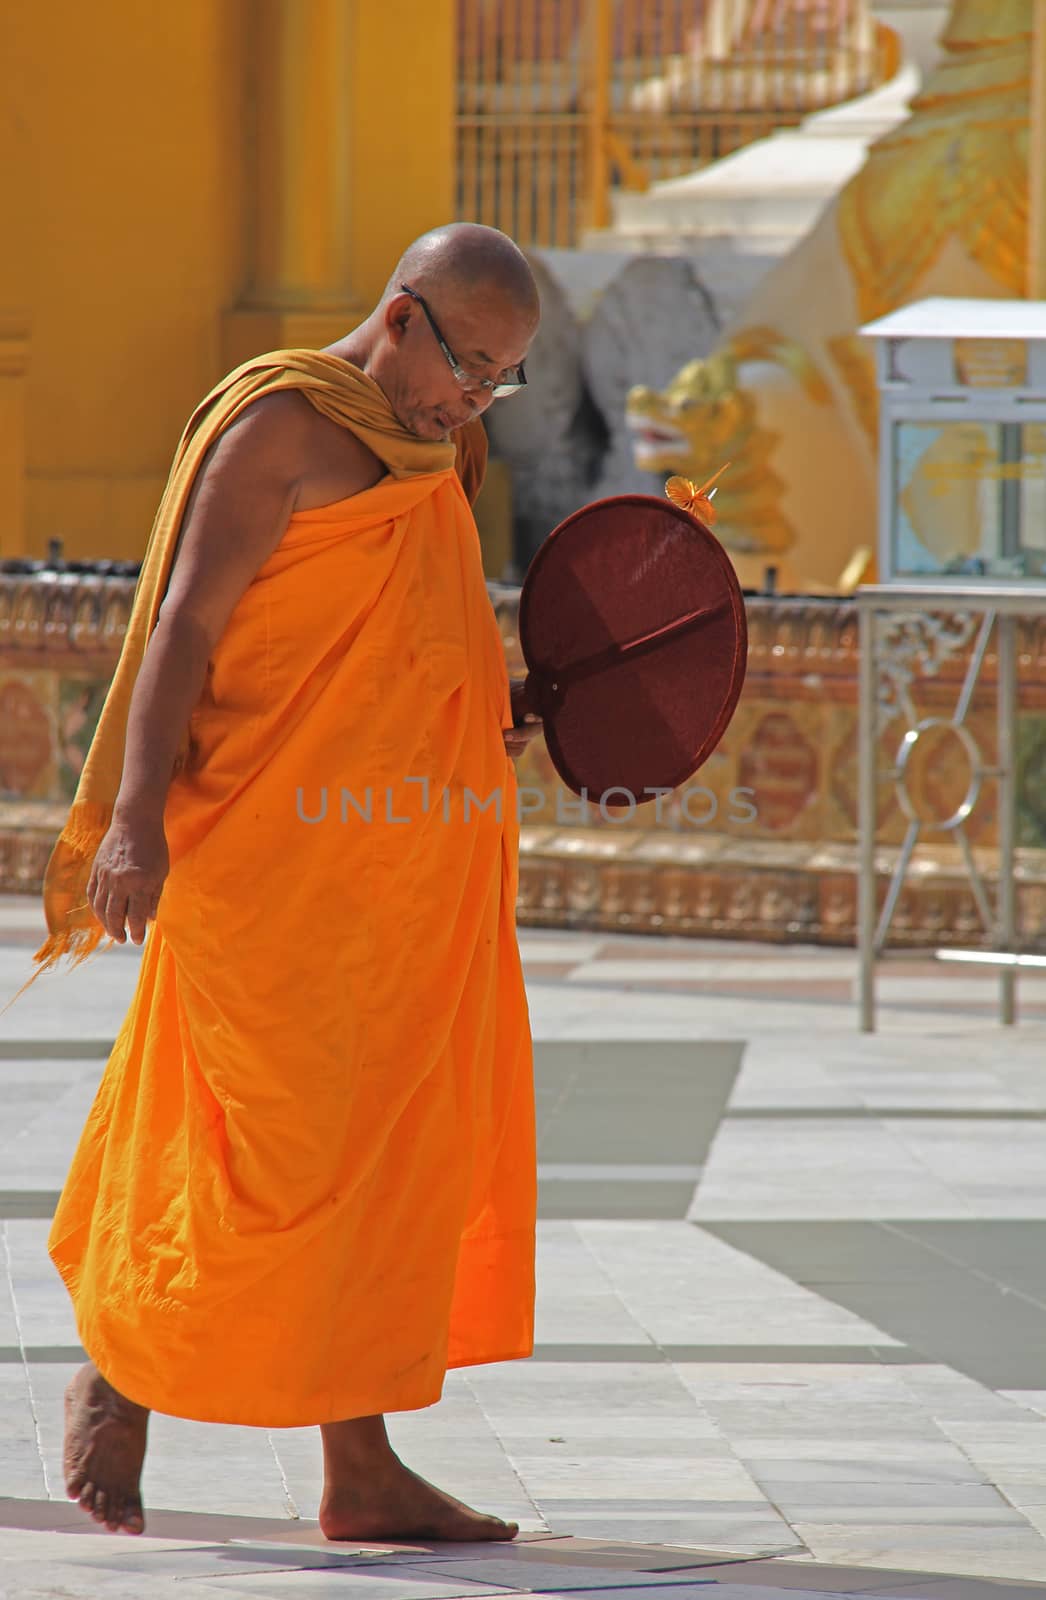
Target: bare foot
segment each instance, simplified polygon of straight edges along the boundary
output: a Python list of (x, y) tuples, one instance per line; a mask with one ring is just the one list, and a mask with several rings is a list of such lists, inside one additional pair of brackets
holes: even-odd
[(145, 1526), (140, 1494), (140, 1480), (146, 1445), (148, 1410), (123, 1398), (102, 1376), (91, 1362), (80, 1368), (65, 1390), (64, 1466), (67, 1496), (110, 1530), (141, 1534)]
[(325, 1485), (319, 1512), (320, 1531), (330, 1540), (428, 1540), (468, 1542), (514, 1539), (519, 1530), (518, 1524), (476, 1511), (410, 1471), (396, 1456), (386, 1438), (381, 1417), (323, 1426)]

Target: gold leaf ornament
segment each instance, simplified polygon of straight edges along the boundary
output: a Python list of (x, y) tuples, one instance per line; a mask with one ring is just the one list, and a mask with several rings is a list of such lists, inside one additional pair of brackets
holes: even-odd
[(669, 477), (664, 486), (665, 493), (671, 502), (712, 526), (718, 517), (712, 502), (715, 491), (713, 487), (718, 479), (731, 463), (727, 462), (709, 479), (699, 487), (690, 479), (679, 475)]

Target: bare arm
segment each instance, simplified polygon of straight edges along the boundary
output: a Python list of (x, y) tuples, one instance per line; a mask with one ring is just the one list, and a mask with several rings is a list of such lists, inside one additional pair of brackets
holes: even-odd
[(173, 571), (134, 688), (129, 711), (122, 780), (114, 815), (158, 823), (164, 808), (175, 756), (190, 714), (202, 691), (208, 661), (236, 603), (280, 540), (295, 506), (301, 454), (293, 449), (300, 419), (280, 395), (257, 403), (223, 434), (203, 462), (186, 510)]
[[(268, 396), (253, 405), (222, 435), (202, 465), (185, 514), (175, 563), (155, 628), (149, 640), (130, 702), (122, 779), (111, 826), (98, 851), (87, 892), (92, 908), (110, 936), (125, 943), (125, 921), (135, 944), (144, 939), (147, 920), (154, 915), (169, 865), (162, 818), (176, 754), (190, 715), (202, 692), (208, 660), (241, 596), (280, 541), (298, 501), (312, 410), (302, 396), (289, 393)], [(360, 447), (360, 489), (373, 482), (372, 458)], [(347, 434), (346, 450), (350, 461), (355, 441)]]

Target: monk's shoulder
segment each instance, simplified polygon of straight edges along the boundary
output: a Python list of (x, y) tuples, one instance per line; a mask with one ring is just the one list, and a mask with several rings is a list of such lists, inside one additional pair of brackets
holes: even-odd
[(311, 418), (317, 415), (304, 396), (293, 391), (277, 391), (252, 400), (221, 433), (213, 449), (215, 460), (225, 464), (235, 458), (242, 459), (263, 451), (269, 463), (284, 457), (289, 464), (299, 462), (311, 434)]
[(347, 498), (372, 486), (384, 475), (385, 469), (377, 456), (349, 430), (321, 414), (299, 391), (287, 390), (264, 395), (245, 408), (235, 427), (241, 430), (239, 449), (245, 456), (279, 460), (298, 485), (296, 509), (309, 509)]

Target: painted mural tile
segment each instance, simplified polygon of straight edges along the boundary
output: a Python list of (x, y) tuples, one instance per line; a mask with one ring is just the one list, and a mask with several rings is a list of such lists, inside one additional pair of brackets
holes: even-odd
[(47, 800), (55, 797), (57, 774), (56, 751), (56, 675), (48, 671), (16, 671), (0, 670), (0, 794), (7, 800)]
[(783, 704), (773, 700), (752, 702), (738, 709), (732, 729), (736, 763), (736, 786), (750, 792), (757, 817), (747, 837), (764, 838), (817, 839), (823, 834), (821, 795), (821, 727), (824, 709), (818, 704)]
[(58, 681), (57, 734), (58, 779), (62, 797), (72, 801), (109, 687), (108, 679), (85, 675), (62, 676)]

